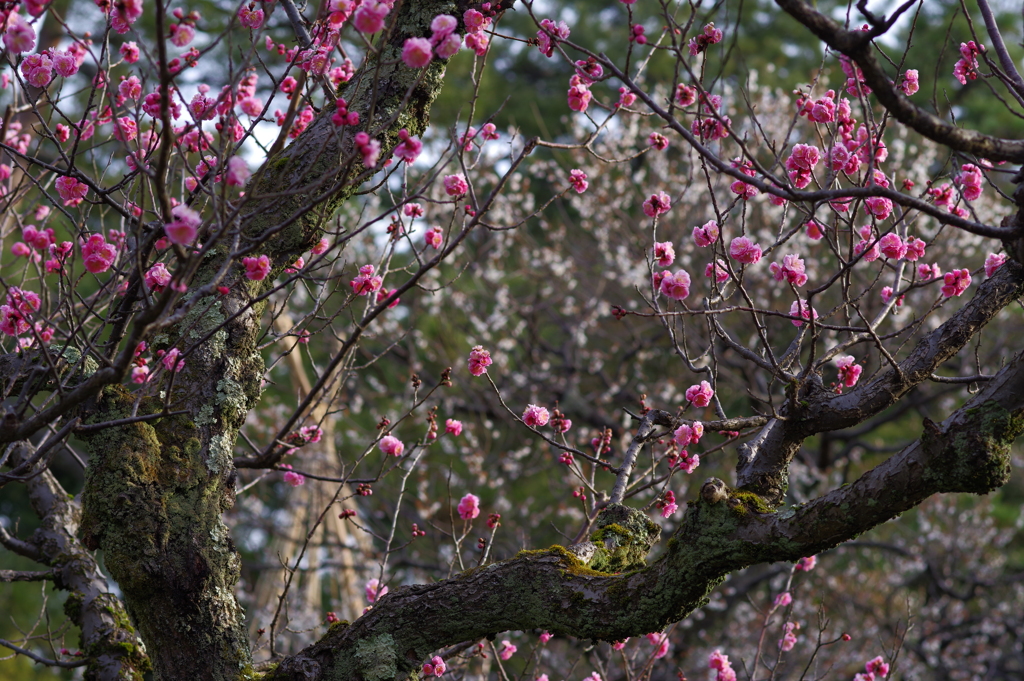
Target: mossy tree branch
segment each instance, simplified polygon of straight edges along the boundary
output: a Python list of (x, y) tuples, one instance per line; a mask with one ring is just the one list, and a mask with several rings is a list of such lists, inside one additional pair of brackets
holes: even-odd
[[(47, 575), (57, 587), (69, 592), (64, 611), (81, 630), (80, 646), (88, 661), (84, 677), (89, 681), (141, 681), (143, 673), (151, 669), (151, 664), (119, 598), (111, 592), (94, 557), (75, 536), (81, 512), (79, 505), (74, 502), (52, 474), (47, 470), (25, 481), (30, 502), (41, 523), (28, 542), (38, 553), (34, 558), (53, 568)], [(27, 442), (19, 442), (11, 449), (10, 464), (16, 468), (33, 458), (33, 446)]]
[(659, 630), (706, 603), (709, 595), (728, 573), (756, 563), (794, 560), (834, 547), (909, 509), (931, 495), (942, 492), (987, 493), (1005, 483), (1009, 476), (1009, 446), (1024, 430), (1024, 354), (1019, 354), (976, 396), (940, 425), (926, 421), (923, 437), (849, 485), (796, 508), (773, 512), (756, 494), (728, 489), (720, 480), (708, 480), (699, 499), (690, 502), (680, 528), (668, 542), (663, 556), (647, 567), (618, 575), (595, 572), (574, 553), (560, 547), (530, 552), (432, 584), (394, 589), (352, 625), (336, 624), (318, 643), (285, 660), (267, 677), (268, 681), (333, 679), (404, 680), (436, 649), (513, 630), (541, 629), (585, 639), (614, 641)]

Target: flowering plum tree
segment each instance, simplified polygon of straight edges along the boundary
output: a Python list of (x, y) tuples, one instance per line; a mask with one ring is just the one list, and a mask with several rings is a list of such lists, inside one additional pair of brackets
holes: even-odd
[[(0, 133), (2, 197), (0, 486), (22, 492), (35, 519), (0, 524), (0, 545), (38, 568), (0, 570), (0, 582), (49, 581), (65, 594), (66, 625), (0, 644), (42, 665), (84, 669), (85, 678), (366, 679), (471, 674), (472, 664), (515, 665), (525, 642), (486, 643), (506, 631), (540, 634), (522, 673), (574, 674), (543, 654), (553, 637), (603, 641), (598, 681), (617, 652), (630, 673), (649, 678), (674, 643), (666, 628), (700, 611), (731, 573), (769, 563), (794, 562), (758, 623), (748, 674), (777, 673), (802, 640), (792, 591), (819, 555), (945, 492), (994, 492), (1011, 477), (1011, 445), (1024, 428), (1024, 354), (1007, 344), (1019, 327), (1024, 278), (1024, 143), (962, 125), (905, 58), (924, 4), (910, 0), (883, 17), (862, 2), (833, 17), (800, 0), (776, 4), (822, 44), (822, 64), (791, 97), (719, 71), (731, 37), (699, 5), (615, 3), (617, 50), (575, 42), (568, 22), (533, 3), (331, 0), (303, 9), (290, 0), (214, 4), (205, 12), (128, 0), (74, 6), (34, 0), (2, 8), (5, 110)], [(515, 43), (567, 68), (567, 135), (525, 139), (477, 107), (496, 45)], [(936, 75), (1017, 112), (1024, 104), (1024, 81), (986, 0), (954, 66)], [(469, 59), (474, 94), (451, 131), (427, 127), (450, 59)], [(860, 680), (886, 677), (898, 647), (852, 653)], [(715, 648), (702, 662), (720, 679), (737, 679), (738, 660)], [(852, 638), (820, 627), (806, 664)], [(532, 21), (531, 36), (498, 29), (511, 9)], [(766, 660), (765, 633), (781, 615), (776, 660)], [(71, 625), (81, 634), (76, 653), (60, 645)], [(863, 438), (895, 425), (879, 446)], [(701, 465), (715, 476), (690, 484)]]

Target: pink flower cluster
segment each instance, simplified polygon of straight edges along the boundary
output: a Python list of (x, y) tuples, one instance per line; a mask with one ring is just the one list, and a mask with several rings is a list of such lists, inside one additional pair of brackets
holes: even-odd
[(359, 114), (353, 111), (349, 111), (347, 106), (348, 102), (343, 98), (337, 98), (335, 111), (332, 115), (331, 119), (333, 124), (338, 127), (346, 125), (353, 126), (358, 124), (360, 120)]
[(745, 236), (741, 236), (732, 240), (730, 244), (729, 251), (731, 257), (741, 263), (746, 264), (755, 264), (760, 261), (762, 254), (761, 248), (749, 238)]
[(305, 481), (305, 477), (300, 473), (295, 472), (291, 470), (291, 466), (287, 464), (281, 464), (279, 467), (286, 470), (283, 476), (284, 481), (293, 487), (303, 485)]
[(201, 217), (197, 212), (184, 205), (177, 205), (172, 210), (173, 220), (165, 225), (165, 232), (170, 242), (181, 245), (189, 245), (194, 241), (198, 227), (201, 223)]
[(944, 275), (944, 284), (941, 289), (942, 295), (947, 298), (955, 296), (961, 296), (971, 284), (972, 278), (969, 270), (965, 268), (958, 270), (954, 270)]
[(81, 182), (76, 179), (69, 176), (62, 176), (57, 179), (55, 183), (58, 193), (63, 201), (65, 206), (72, 207), (80, 205), (88, 192), (88, 187), (85, 183)]
[(242, 261), (246, 271), (245, 275), (249, 280), (260, 281), (266, 278), (270, 272), (271, 266), (270, 260), (268, 256), (264, 254), (257, 257), (245, 257)]
[(960, 174), (955, 177), (955, 183), (959, 186), (963, 198), (969, 201), (973, 201), (979, 198), (982, 192), (983, 176), (979, 167), (973, 164), (967, 163), (962, 165)]
[(449, 196), (458, 197), (466, 195), (469, 190), (468, 182), (463, 174), (459, 173), (445, 176), (443, 182), (446, 192)]
[(31, 291), (25, 291), (17, 287), (12, 286), (7, 292), (5, 305), (0, 306), (0, 332), (10, 336), (19, 336), (29, 331), (31, 327), (28, 320), (29, 316), (40, 309), (41, 301), (39, 295)]
[(165, 264), (161, 262), (155, 264), (147, 270), (144, 276), (144, 282), (147, 288), (154, 293), (161, 293), (171, 281), (172, 277)]
[(503, 660), (507, 660), (511, 658), (513, 654), (517, 651), (517, 647), (508, 640), (502, 640), (502, 647), (499, 653), (499, 657)]
[[(791, 304), (789, 313), (791, 317), (798, 317), (807, 320), (818, 318), (818, 313), (810, 306), (806, 300), (799, 298)], [(803, 322), (793, 318), (792, 323), (794, 326), (801, 327)]]
[(789, 176), (795, 187), (802, 189), (810, 183), (814, 168), (820, 160), (821, 152), (816, 146), (801, 144), (795, 145), (791, 154), (785, 161), (785, 166), (789, 172)]
[(676, 256), (673, 245), (669, 242), (656, 242), (653, 249), (653, 256), (660, 267), (668, 267), (672, 265)]
[(707, 407), (714, 395), (714, 391), (711, 386), (707, 381), (701, 381), (699, 385), (690, 386), (685, 393), (685, 399), (694, 406), (701, 408)]
[(914, 69), (910, 69), (905, 71), (898, 87), (906, 96), (910, 96), (916, 93), (919, 89), (919, 72)]
[(429, 662), (425, 663), (422, 667), (423, 676), (433, 676), (440, 677), (446, 672), (446, 666), (444, 660), (439, 656), (433, 656)]
[(567, 95), (568, 106), (572, 111), (585, 112), (589, 106), (592, 97), (592, 93), (589, 89), (589, 81), (581, 76), (577, 73), (570, 78), (570, 86)]
[(784, 280), (793, 285), (798, 287), (806, 284), (808, 280), (805, 270), (805, 264), (803, 259), (794, 254), (788, 254), (784, 257), (781, 265), (776, 262), (772, 262), (769, 267), (771, 273), (775, 280), (780, 281)]
[(465, 41), (468, 48), (473, 50), (477, 56), (485, 56), (490, 39), (486, 31), (491, 25), (492, 17), (495, 13), (491, 7), (491, 3), (484, 3), (481, 7), (484, 12), (474, 9), (465, 10), (463, 17), (463, 22), (467, 31)]
[(472, 348), (468, 361), (470, 372), (473, 376), (479, 376), (487, 373), (487, 367), (492, 364), (492, 359), (488, 350), (479, 345)]
[(717, 670), (716, 681), (737, 681), (737, 677), (735, 672), (732, 668), (728, 657), (717, 649), (709, 655), (708, 668)]
[(705, 51), (709, 45), (719, 43), (723, 38), (723, 33), (720, 29), (716, 29), (713, 22), (705, 25), (701, 33), (689, 41), (688, 47), (690, 56), (696, 56)]
[(716, 221), (712, 220), (699, 227), (694, 227), (692, 231), (693, 238), (697, 246), (704, 247), (710, 246), (717, 241), (720, 235), (720, 228)]
[(570, 34), (570, 30), (565, 21), (560, 21), (556, 22), (550, 19), (543, 19), (540, 23), (540, 30), (537, 30), (538, 48), (543, 55), (549, 58), (552, 57), (555, 43), (559, 40), (564, 40), (568, 38)]
[(966, 85), (968, 79), (973, 80), (979, 76), (977, 69), (979, 68), (978, 57), (985, 50), (984, 46), (976, 44), (973, 40), (966, 43), (961, 43), (960, 48), (961, 59), (957, 61), (954, 67), (954, 75), (962, 85)]
[(885, 662), (881, 656), (877, 656), (865, 664), (865, 672), (856, 674), (853, 681), (875, 681), (879, 678), (883, 678), (888, 675), (890, 668), (889, 664)]
[(656, 194), (652, 194), (642, 205), (644, 214), (652, 218), (656, 217), (669, 211), (671, 206), (670, 197), (664, 191), (660, 191)]
[(796, 571), (810, 572), (816, 565), (817, 560), (816, 556), (801, 557), (794, 567)]
[(855, 357), (848, 355), (837, 356), (835, 360), (838, 369), (839, 379), (843, 386), (848, 387), (853, 387), (858, 381), (863, 369), (861, 365), (855, 363)]
[(660, 292), (673, 299), (681, 301), (689, 295), (691, 280), (689, 274), (683, 270), (679, 270), (674, 274), (670, 272), (665, 272), (660, 282)]
[(992, 277), (999, 268), (1008, 260), (1008, 256), (1004, 254), (989, 253), (986, 257), (984, 266), (986, 277)]
[(118, 248), (116, 244), (107, 242), (103, 234), (91, 234), (88, 239), (81, 247), (84, 265), (87, 271), (96, 274), (107, 271), (113, 264), (118, 254)]
[(359, 267), (359, 274), (350, 282), (354, 295), (364, 296), (377, 291), (381, 288), (383, 281), (382, 277), (375, 273), (375, 266), (370, 264)]
[(373, 0), (369, 0), (360, 4), (353, 17), (353, 24), (358, 31), (365, 34), (371, 34), (376, 33), (382, 30), (384, 26), (386, 18), (392, 8), (391, 4), (384, 2), (377, 2)]
[(808, 119), (816, 123), (825, 123), (834, 122), (836, 113), (835, 90), (828, 90), (824, 96), (816, 100), (812, 100), (808, 97), (801, 95), (797, 101), (800, 116), (807, 116)]
[(367, 601), (371, 604), (388, 593), (389, 589), (387, 586), (381, 586), (379, 580), (375, 578), (368, 581), (364, 590)]
[(667, 518), (674, 514), (678, 509), (678, 505), (674, 493), (670, 490), (666, 491), (662, 499), (658, 501), (658, 506), (661, 510), (663, 518)]
[(398, 136), (400, 140), (399, 144), (394, 148), (394, 156), (411, 164), (417, 159), (422, 150), (422, 143), (419, 138), (411, 136), (407, 129), (404, 128), (399, 131)]
[(470, 520), (478, 517), (480, 513), (479, 504), (479, 498), (475, 495), (470, 493), (465, 495), (460, 501), (457, 507), (458, 512), (460, 517), (465, 520)]
[(354, 136), (354, 143), (362, 157), (362, 161), (365, 168), (371, 169), (376, 167), (380, 153), (380, 144), (378, 140), (371, 138), (368, 133), (361, 131)]
[(797, 641), (797, 636), (795, 632), (800, 628), (799, 623), (791, 622), (786, 622), (784, 625), (784, 637), (778, 641), (778, 646), (781, 651), (790, 651), (795, 645)]
[(523, 414), (522, 419), (524, 424), (532, 428), (543, 427), (549, 422), (550, 415), (547, 409), (530, 403)]
[(378, 442), (378, 447), (383, 454), (391, 456), (400, 457), (404, 452), (404, 443), (396, 437), (392, 435), (386, 435)]
[(570, 171), (570, 183), (574, 190), (579, 194), (581, 194), (587, 190), (589, 185), (587, 173), (579, 169), (574, 169)]

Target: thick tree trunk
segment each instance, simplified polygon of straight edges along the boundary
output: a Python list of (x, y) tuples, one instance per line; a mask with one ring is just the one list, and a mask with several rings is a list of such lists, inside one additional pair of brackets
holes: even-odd
[[(293, 144), (266, 162), (249, 185), (239, 232), (242, 247), (255, 247), (255, 255), (268, 254), (274, 266), (264, 281), (249, 281), (238, 263), (231, 264), (230, 238), (224, 239), (215, 256), (205, 258), (180, 309), (173, 312), (175, 324), (153, 339), (154, 348), (176, 347), (187, 353), (184, 370), (175, 375), (169, 402), (188, 414), (104, 429), (87, 436), (91, 457), (84, 497), (83, 536), (90, 549), (103, 549), (110, 572), (123, 589), (125, 602), (152, 657), (158, 679), (233, 679), (249, 674), (251, 660), (243, 613), (234, 595), (240, 561), (220, 515), (233, 504), (235, 477), (231, 454), (239, 428), (259, 399), (264, 365), (255, 343), (262, 329), (263, 294), (273, 285), (274, 276), (320, 240), (325, 222), (370, 173), (362, 168), (350, 141), (357, 130), (346, 126), (342, 135), (332, 122), (333, 104), (328, 104)], [(404, 127), (417, 136), (426, 128), (429, 108), (441, 87), (445, 64), (437, 60), (423, 71), (411, 71), (400, 62), (401, 47), (407, 37), (430, 35), (429, 22), (441, 12), (461, 17), (462, 11), (454, 2), (403, 2), (396, 5), (396, 29), (382, 41), (380, 54), (370, 57), (341, 94), (361, 117), (360, 127), (377, 136), (385, 159), (399, 141), (398, 131)], [(136, 403), (128, 390), (111, 385), (86, 405), (87, 423), (99, 423), (131, 415), (159, 412), (162, 404)], [(227, 286), (230, 293), (220, 296), (214, 286)]]

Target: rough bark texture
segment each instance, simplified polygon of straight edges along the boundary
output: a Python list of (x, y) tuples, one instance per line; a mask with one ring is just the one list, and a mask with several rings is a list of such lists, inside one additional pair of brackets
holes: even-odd
[[(30, 501), (42, 524), (27, 542), (38, 551), (37, 559), (54, 567), (54, 584), (69, 592), (64, 608), (67, 615), (81, 630), (80, 646), (88, 661), (84, 677), (89, 681), (141, 681), (143, 673), (151, 669), (151, 664), (120, 600), (109, 589), (95, 559), (75, 537), (81, 510), (48, 470), (26, 481)], [(18, 443), (11, 452), (10, 464), (15, 467), (32, 456), (32, 446), (26, 443)]]
[[(246, 193), (253, 198), (243, 210), (240, 227), (241, 246), (254, 255), (268, 254), (274, 266), (264, 281), (248, 281), (240, 263), (224, 268), (231, 255), (227, 240), (202, 263), (173, 325), (152, 339), (154, 348), (189, 348), (185, 369), (175, 377), (170, 401), (186, 415), (110, 428), (88, 436), (91, 458), (84, 497), (83, 537), (90, 548), (104, 550), (110, 572), (123, 588), (127, 607), (151, 653), (158, 679), (233, 679), (251, 674), (251, 660), (243, 613), (234, 595), (240, 563), (220, 515), (233, 503), (235, 477), (231, 453), (240, 426), (259, 398), (264, 365), (256, 346), (264, 303), (258, 300), (271, 286), (276, 274), (320, 240), (326, 220), (357, 188), (363, 169), (351, 149), (352, 129), (340, 137), (330, 119), (334, 106), (329, 104), (296, 141), (261, 167)], [(405, 68), (399, 58), (405, 37), (428, 35), (431, 18), (442, 12), (462, 16), (455, 2), (405, 2), (396, 7), (398, 23), (378, 57), (370, 59), (341, 93), (362, 118), (361, 128), (377, 135), (385, 159), (397, 143), (401, 127), (419, 135), (427, 126), (427, 113), (442, 84), (444, 64), (436, 61), (422, 73)], [(135, 404), (128, 391), (110, 385), (85, 406), (86, 423), (97, 423), (160, 410), (160, 404)], [(214, 282), (231, 290), (226, 296), (203, 290)]]

